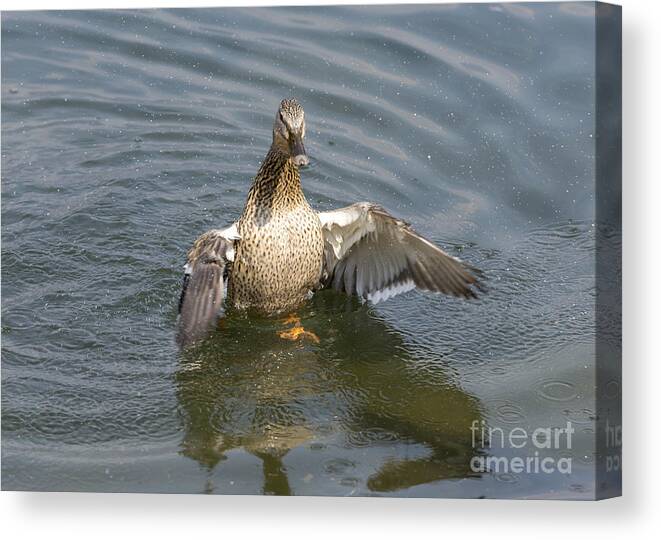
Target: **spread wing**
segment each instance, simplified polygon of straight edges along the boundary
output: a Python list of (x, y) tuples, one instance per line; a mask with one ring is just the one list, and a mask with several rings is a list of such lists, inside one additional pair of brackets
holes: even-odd
[(481, 289), (476, 270), (464, 264), (418, 234), (406, 223), (392, 216), (381, 207), (371, 203), (362, 202), (340, 209), (319, 214), (325, 241), (324, 273), (326, 286), (351, 294), (355, 294), (373, 302), (378, 302), (414, 288), (468, 298), (475, 298)]
[(221, 312), (225, 293), (225, 281), (228, 264), (234, 260), (234, 242), (240, 238), (235, 225), (223, 230), (212, 230), (205, 233), (198, 238), (188, 253), (179, 305), (179, 314), (177, 334), (177, 342), (184, 347), (204, 337)]

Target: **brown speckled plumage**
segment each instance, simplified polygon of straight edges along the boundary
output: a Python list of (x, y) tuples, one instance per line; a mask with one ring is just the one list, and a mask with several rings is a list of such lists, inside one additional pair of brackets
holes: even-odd
[(301, 188), (299, 170), (289, 157), (272, 148), (269, 152), (250, 190), (244, 211), (236, 226), (241, 239), (237, 247), (235, 260), (229, 285), (229, 300), (239, 308), (251, 308), (266, 312), (276, 312), (292, 308), (304, 300), (319, 282), (321, 276), (324, 244), (319, 216), (309, 205)]
[(310, 207), (301, 188), (299, 166), (309, 163), (303, 144), (305, 134), (304, 110), (296, 100), (283, 100), (280, 105), (273, 127), (273, 142), (249, 192), (243, 212), (236, 224), (222, 230), (212, 230), (200, 236), (189, 251), (179, 307), (178, 340), (182, 346), (203, 338), (225, 303), (240, 309), (252, 309), (270, 314), (293, 309), (319, 287), (330, 287), (375, 303), (414, 288), (472, 299), (481, 288), (476, 270), (465, 265), (416, 233), (408, 224), (393, 217), (380, 206), (370, 203), (357, 203), (341, 209), (319, 214)]

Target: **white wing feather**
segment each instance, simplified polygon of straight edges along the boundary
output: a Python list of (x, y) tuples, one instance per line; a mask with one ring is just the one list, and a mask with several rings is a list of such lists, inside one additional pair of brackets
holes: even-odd
[(325, 258), (324, 262), (325, 284), (337, 290), (360, 296), (375, 303), (415, 288), (469, 298), (474, 298), (481, 287), (476, 276), (477, 272), (419, 235), (406, 223), (393, 217), (381, 207), (372, 203), (362, 202), (341, 209), (319, 213), (325, 242)]

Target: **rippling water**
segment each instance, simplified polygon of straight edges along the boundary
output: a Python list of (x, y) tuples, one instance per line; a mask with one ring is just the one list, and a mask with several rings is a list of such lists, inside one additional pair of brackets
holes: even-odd
[[(2, 489), (490, 497), (593, 497), (594, 363), (594, 52), (593, 8), (587, 4), (540, 4), (40, 12), (2, 13)], [(295, 95), (305, 105), (311, 166), (303, 172), (303, 185), (311, 204), (322, 211), (361, 200), (377, 201), (456, 255), (485, 270), (490, 293), (474, 303), (413, 292), (371, 308), (331, 292), (321, 293), (299, 312), (306, 327), (320, 335), (320, 344), (283, 342), (278, 321), (235, 317), (199, 350), (180, 356), (173, 339), (184, 252), (198, 233), (236, 220), (253, 176), (270, 143), (272, 121), (280, 99)], [(572, 475), (480, 474), (470, 471), (472, 421), (503, 427), (563, 426), (569, 418), (577, 428)], [(487, 453), (499, 456), (518, 452), (493, 447)]]

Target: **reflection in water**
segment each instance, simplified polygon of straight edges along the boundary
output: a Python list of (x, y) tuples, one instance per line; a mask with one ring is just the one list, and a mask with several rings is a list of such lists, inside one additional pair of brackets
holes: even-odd
[(182, 454), (197, 461), (211, 472), (231, 449), (242, 449), (261, 459), (263, 466), (263, 494), (294, 494), (283, 458), (289, 451), (333, 434), (341, 434), (346, 448), (361, 448), (405, 444), (418, 449), (409, 460), (400, 451), (396, 460), (385, 459), (376, 472), (365, 479), (368, 490), (378, 492), (394, 491), (443, 479), (473, 476), (468, 465), (473, 454), (469, 429), (472, 421), (482, 419), (477, 400), (456, 386), (442, 369), (419, 371), (400, 335), (355, 300), (329, 291), (318, 295), (298, 312), (305, 326), (321, 338), (321, 344), (290, 342), (277, 337), (282, 327), (279, 320), (252, 318), (237, 314), (226, 317), (219, 332), (197, 348), (183, 353), (177, 375), (177, 394), (185, 425)]

